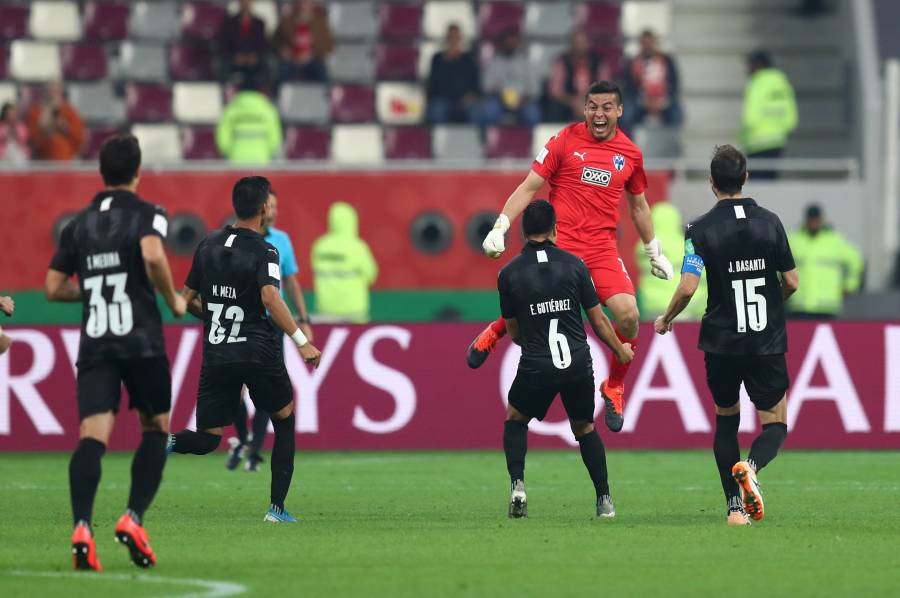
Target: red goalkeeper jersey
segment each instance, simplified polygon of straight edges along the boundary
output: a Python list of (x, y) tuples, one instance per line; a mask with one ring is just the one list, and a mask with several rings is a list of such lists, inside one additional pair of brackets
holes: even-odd
[(589, 267), (609, 257), (610, 248), (615, 252), (616, 232), (620, 201), (625, 190), (632, 194), (642, 193), (647, 186), (641, 150), (619, 129), (611, 140), (597, 142), (589, 132), (584, 121), (567, 126), (549, 140), (532, 164), (532, 170), (550, 183), (550, 201), (556, 210), (558, 225), (558, 246), (579, 255)]

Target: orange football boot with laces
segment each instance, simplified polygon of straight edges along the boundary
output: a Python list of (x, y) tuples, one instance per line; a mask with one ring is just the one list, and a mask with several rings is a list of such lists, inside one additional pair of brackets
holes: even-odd
[(467, 352), (467, 363), (470, 368), (477, 369), (484, 363), (499, 341), (500, 337), (489, 325), (480, 333), (470, 345)]
[(152, 549), (149, 544), (149, 539), (146, 530), (133, 519), (132, 516), (127, 513), (121, 516), (116, 525), (115, 530), (115, 540), (128, 548), (131, 558), (135, 565), (142, 568), (149, 568), (156, 564), (156, 558)]
[(600, 391), (605, 403), (604, 417), (606, 425), (611, 432), (620, 432), (624, 424), (624, 400), (625, 390), (624, 385), (618, 386), (610, 386), (607, 379), (601, 384)]
[(91, 531), (88, 525), (81, 523), (74, 528), (71, 541), (73, 560), (73, 568), (76, 570), (87, 570), (102, 571), (102, 566), (97, 556), (96, 547)]

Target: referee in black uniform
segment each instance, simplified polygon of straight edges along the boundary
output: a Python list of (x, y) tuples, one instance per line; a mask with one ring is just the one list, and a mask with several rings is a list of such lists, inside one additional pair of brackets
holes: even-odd
[[(798, 289), (798, 277), (786, 233), (778, 217), (741, 193), (747, 178), (746, 159), (742, 153), (730, 145), (716, 146), (710, 169), (710, 182), (718, 205), (687, 227), (681, 281), (665, 313), (657, 319), (655, 327), (659, 335), (671, 330), (673, 319), (688, 305), (706, 266), (708, 286), (708, 305), (701, 324), (699, 348), (705, 352), (708, 385), (716, 406), (715, 456), (728, 506), (728, 524), (749, 525), (749, 518), (761, 520), (765, 512), (756, 473), (774, 459), (787, 434), (786, 393), (789, 383), (784, 354), (787, 350), (784, 301)], [(762, 431), (753, 443), (747, 460), (742, 462), (738, 441), (739, 411), (739, 391), (742, 381), (759, 415)]]
[(556, 395), (560, 395), (584, 461), (596, 491), (598, 517), (612, 517), (616, 514), (610, 497), (604, 444), (594, 429), (594, 384), (592, 363), (581, 314), (583, 307), (598, 338), (611, 349), (623, 364), (633, 360), (632, 346), (620, 342), (602, 309), (588, 269), (581, 259), (556, 247), (556, 214), (550, 202), (539, 200), (528, 205), (523, 214), (522, 224), (527, 243), (520, 255), (509, 262), (499, 273), (498, 284), (501, 310), (512, 340), (523, 347), (516, 377), (509, 392), (507, 418), (504, 429), (504, 446), (511, 483), (509, 517), (527, 517), (527, 502), (524, 483), (524, 470), (527, 447), (527, 424), (532, 418), (543, 419)]

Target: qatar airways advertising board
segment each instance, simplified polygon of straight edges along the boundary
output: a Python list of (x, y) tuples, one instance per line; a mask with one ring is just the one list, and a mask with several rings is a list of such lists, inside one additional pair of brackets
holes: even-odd
[[(355, 450), (400, 449), (500, 449), (506, 396), (515, 374), (520, 349), (505, 338), (481, 369), (472, 371), (465, 366), (465, 349), (482, 326), (470, 324), (381, 324), (362, 326), (316, 326), (316, 343), (324, 355), (318, 370), (308, 370), (289, 341), (284, 356), (293, 382), (297, 409), (296, 430), (300, 449)], [(790, 375), (788, 447), (900, 449), (900, 323), (855, 322), (811, 323), (791, 323), (788, 362)], [(714, 423), (713, 404), (706, 387), (703, 354), (696, 348), (697, 324), (676, 324), (674, 334), (659, 337), (644, 325), (638, 355), (626, 380), (627, 393), (624, 430), (615, 435), (602, 425), (601, 400), (597, 394), (598, 428), (609, 446), (625, 448), (710, 448)], [(0, 360), (0, 451), (70, 450), (77, 444), (78, 424), (75, 396), (75, 364), (79, 340), (78, 328), (62, 326), (6, 327), (15, 344)], [(202, 349), (202, 330), (198, 325), (167, 326), (166, 338), (173, 379), (172, 429), (193, 427)], [(530, 423), (530, 448), (563, 448), (575, 444), (560, 404), (554, 405), (544, 422)], [(126, 411), (126, 395), (111, 442), (112, 449), (133, 449), (139, 437), (136, 415)], [(749, 400), (742, 396), (741, 440), (748, 443), (759, 427)], [(607, 351), (589, 335), (597, 383), (607, 375)]]

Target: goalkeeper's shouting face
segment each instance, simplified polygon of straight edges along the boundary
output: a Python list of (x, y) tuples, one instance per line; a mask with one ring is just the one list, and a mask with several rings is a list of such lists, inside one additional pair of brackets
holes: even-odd
[(584, 114), (587, 129), (596, 140), (601, 141), (609, 140), (615, 135), (618, 121), (623, 112), (620, 90), (614, 82), (604, 80), (592, 84), (585, 96)]

